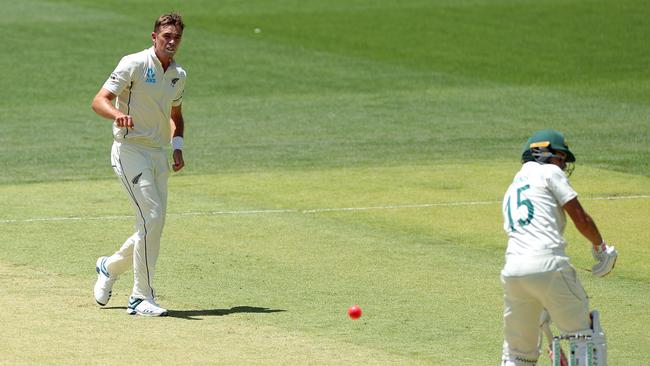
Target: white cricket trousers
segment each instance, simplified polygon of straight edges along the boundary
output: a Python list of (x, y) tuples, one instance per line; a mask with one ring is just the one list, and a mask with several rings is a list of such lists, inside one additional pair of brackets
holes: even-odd
[(504, 289), (504, 339), (502, 365), (506, 366), (535, 365), (540, 353), (540, 321), (543, 310), (547, 310), (551, 319), (561, 333), (573, 333), (590, 329), (588, 297), (577, 276), (574, 267), (563, 270), (538, 273), (522, 276), (500, 276)]
[(136, 232), (124, 242), (120, 249), (108, 258), (106, 262), (106, 268), (111, 277), (117, 277), (132, 267), (134, 280), (133, 288), (131, 296), (141, 299), (153, 299), (155, 295), (153, 284), (156, 264), (159, 253), (161, 236), (165, 220), (167, 201), (167, 186), (169, 174), (169, 168), (166, 151), (161, 148), (151, 148), (130, 144), (114, 142), (112, 147), (111, 158), (112, 166), (133, 206), (136, 219)]

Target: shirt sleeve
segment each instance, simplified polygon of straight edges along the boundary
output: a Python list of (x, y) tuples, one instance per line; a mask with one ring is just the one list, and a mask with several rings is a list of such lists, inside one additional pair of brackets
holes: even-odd
[(182, 76), (178, 83), (177, 87), (177, 91), (175, 96), (172, 102), (172, 106), (176, 107), (181, 105), (184, 93), (186, 78), (186, 74), (184, 70), (183, 70), (181, 76), (182, 74)]
[(134, 69), (134, 65), (127, 57), (123, 57), (115, 69), (110, 75), (102, 87), (115, 95), (119, 95), (122, 91), (130, 85), (133, 79)]
[(568, 179), (562, 170), (554, 165), (555, 169), (551, 169), (548, 178), (548, 184), (549, 188), (560, 206), (564, 206), (568, 202), (574, 198), (577, 197), (577, 193), (571, 186)]
[(181, 105), (182, 103), (183, 96), (184, 92), (184, 89), (180, 89), (180, 91), (176, 96), (176, 100), (175, 98), (172, 102), (172, 106), (176, 107)]

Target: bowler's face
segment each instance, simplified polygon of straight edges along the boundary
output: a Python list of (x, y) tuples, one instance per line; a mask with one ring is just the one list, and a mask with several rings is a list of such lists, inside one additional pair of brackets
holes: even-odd
[(158, 33), (154, 32), (152, 34), (152, 38), (154, 42), (154, 46), (156, 53), (161, 55), (165, 55), (171, 58), (174, 56), (180, 45), (182, 36), (182, 30), (174, 25), (168, 25), (160, 28)]

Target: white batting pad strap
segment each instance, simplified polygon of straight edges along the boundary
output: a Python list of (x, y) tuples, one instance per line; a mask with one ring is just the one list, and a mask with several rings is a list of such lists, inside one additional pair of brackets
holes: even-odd
[(176, 136), (172, 138), (171, 144), (174, 150), (183, 150), (183, 137), (179, 136)]

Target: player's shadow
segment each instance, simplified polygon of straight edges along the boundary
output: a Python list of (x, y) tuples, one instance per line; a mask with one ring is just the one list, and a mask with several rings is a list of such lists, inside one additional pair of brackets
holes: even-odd
[[(196, 310), (168, 310), (167, 316), (170, 317), (191, 320), (202, 320), (201, 317), (212, 316), (223, 316), (240, 313), (251, 313), (264, 314), (281, 312), (285, 312), (287, 310), (279, 309), (274, 309), (262, 307), (242, 306), (236, 306), (229, 309), (218, 309)], [(119, 309), (126, 310), (126, 307), (119, 307), (102, 307), (103, 310)]]
[(201, 317), (212, 316), (224, 316), (239, 313), (249, 313), (266, 314), (287, 311), (280, 309), (274, 309), (262, 307), (242, 306), (236, 306), (229, 309), (220, 309), (198, 310), (168, 310), (168, 316), (171, 317), (192, 320), (202, 320)]

